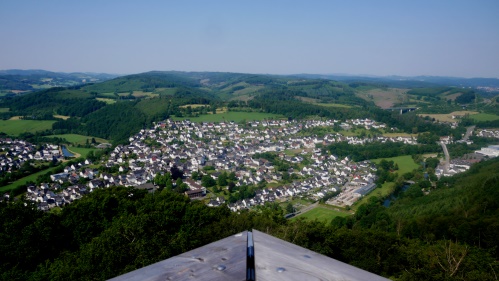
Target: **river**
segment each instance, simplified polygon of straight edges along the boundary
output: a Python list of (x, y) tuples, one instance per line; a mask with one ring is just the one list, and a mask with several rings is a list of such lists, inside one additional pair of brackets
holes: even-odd
[(406, 191), (409, 187), (411, 185), (407, 184), (403, 186), (398, 190), (394, 191), (388, 198), (384, 200), (383, 205), (383, 206), (388, 207), (389, 207), (392, 201), (396, 200), (399, 196), (400, 193)]
[(65, 146), (61, 146), (61, 150), (63, 154), (64, 157), (74, 157), (74, 154), (68, 151)]

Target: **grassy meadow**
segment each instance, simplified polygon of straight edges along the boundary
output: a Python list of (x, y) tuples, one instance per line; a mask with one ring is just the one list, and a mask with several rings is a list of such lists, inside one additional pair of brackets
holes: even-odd
[(473, 117), (479, 113), (475, 111), (454, 111), (454, 112), (447, 114), (418, 114), (419, 116), (424, 117), (429, 116), (427, 117), (433, 118), (441, 122), (455, 122), (459, 120), (460, 119), (453, 119), (452, 116), (456, 116), (462, 117), (466, 115), (470, 115), (471, 118), (475, 118)]
[(494, 121), (499, 119), (499, 116), (494, 114), (483, 113), (479, 113), (471, 116), (469, 116), (473, 119), (477, 121)]
[(343, 212), (332, 209), (325, 207), (326, 206), (319, 205), (313, 209), (297, 216), (293, 217), (292, 219), (304, 218), (308, 220), (314, 220), (316, 219), (323, 222), (328, 223), (335, 217), (338, 216), (345, 217), (351, 215), (350, 213)]
[[(85, 145), (87, 140), (90, 142), (92, 138), (92, 136), (87, 136), (75, 134), (62, 134), (60, 135), (51, 135), (47, 137), (56, 137), (65, 139), (69, 142), (77, 145), (78, 144)], [(94, 137), (97, 143), (108, 143), (109, 141), (105, 139)]]
[(116, 103), (116, 99), (108, 98), (96, 98), (96, 100), (104, 102), (107, 104), (112, 104)]
[(14, 136), (18, 136), (22, 133), (31, 132), (29, 133), (34, 133), (38, 131), (43, 131), (52, 128), (52, 124), (56, 122), (52, 120), (0, 120), (0, 131), (8, 135)]
[(92, 151), (96, 151), (99, 149), (93, 148), (85, 148), (70, 146), (66, 148), (71, 152), (76, 154), (78, 154), (74, 156), (86, 158), (88, 154)]

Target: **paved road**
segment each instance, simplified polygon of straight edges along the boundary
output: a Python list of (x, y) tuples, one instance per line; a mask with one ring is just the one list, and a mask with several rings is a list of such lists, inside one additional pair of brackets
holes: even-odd
[(443, 149), (445, 157), (445, 166), (444, 171), (447, 172), (448, 172), (449, 168), (450, 159), (449, 155), (448, 150), (445, 143), (444, 142), (440, 142), (441, 145)]
[(468, 129), (467, 130), (465, 136), (463, 138), (464, 142), (465, 140), (466, 142), (471, 135), (475, 127), (476, 126), (471, 126), (466, 128)]

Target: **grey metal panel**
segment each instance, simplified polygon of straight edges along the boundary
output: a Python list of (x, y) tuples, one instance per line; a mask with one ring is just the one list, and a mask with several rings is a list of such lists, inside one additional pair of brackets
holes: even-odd
[(144, 280), (148, 281), (171, 280), (226, 280), (231, 281), (246, 280), (246, 261), (247, 239), (247, 232), (243, 232), (217, 241), (207, 245), (182, 254), (114, 278), (109, 280), (116, 281), (133, 281)]
[(253, 229), (253, 236), (255, 248), (255, 262), (256, 280), (261, 281), (267, 281), (285, 280), (290, 281), (295, 280), (299, 281), (314, 280), (367, 280), (371, 281), (382, 280), (389, 280), (382, 277), (339, 261), (279, 239)]

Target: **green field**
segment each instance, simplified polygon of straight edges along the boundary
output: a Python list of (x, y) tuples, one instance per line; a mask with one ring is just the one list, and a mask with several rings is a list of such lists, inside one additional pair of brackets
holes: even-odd
[(9, 112), (10, 109), (8, 108), (0, 108), (0, 113)]
[(328, 223), (335, 217), (338, 216), (345, 217), (350, 215), (349, 213), (343, 212), (338, 211), (323, 207), (324, 206), (318, 206), (313, 209), (297, 216), (291, 219), (304, 218), (310, 220), (314, 220), (316, 219), (323, 222)]
[[(92, 136), (87, 136), (75, 134), (63, 134), (61, 135), (50, 135), (47, 137), (54, 137), (63, 138), (67, 140), (69, 142), (75, 144), (79, 144), (83, 145), (86, 144), (87, 139), (90, 142), (92, 138)], [(104, 139), (95, 137), (96, 142), (101, 143), (108, 143), (109, 141)]]
[(316, 105), (327, 107), (331, 107), (344, 108), (353, 108), (351, 107), (353, 106), (349, 105), (334, 103), (316, 103)]
[(48, 172), (50, 172), (56, 169), (58, 167), (53, 167), (38, 172), (25, 177), (18, 180), (8, 185), (1, 187), (0, 188), (0, 192), (7, 191), (11, 190), (19, 186), (24, 185), (28, 182), (31, 181), (35, 182), (38, 176), (42, 175)]
[(371, 161), (377, 164), (377, 163), (381, 162), (382, 159), (384, 159), (388, 161), (393, 161), (398, 165), (399, 169), (397, 172), (400, 175), (411, 171), (418, 168), (419, 166), (418, 164), (413, 161), (412, 156), (408, 155), (407, 155), (395, 157), (389, 158), (385, 158), (373, 159)]
[(79, 154), (82, 156), (80, 157), (86, 158), (89, 152), (94, 151), (94, 152), (98, 150), (99, 149), (93, 148), (85, 148), (69, 146), (68, 148), (67, 148), (70, 152)]
[[(374, 159), (370, 161), (375, 163), (379, 163), (383, 159), (389, 161), (393, 160), (399, 166), (399, 170), (395, 172), (400, 176), (406, 173), (418, 168), (420, 166), (415, 163), (410, 155), (404, 155), (406, 156), (401, 156), (389, 158)], [(360, 205), (367, 202), (371, 197), (375, 196), (379, 198), (385, 197), (393, 193), (395, 186), (395, 182), (385, 182), (381, 188), (377, 188), (357, 202), (351, 208), (356, 209)]]
[(494, 121), (499, 119), (499, 116), (494, 114), (483, 113), (479, 113), (479, 114), (472, 115), (469, 117), (477, 121)]
[(29, 132), (33, 133), (39, 131), (43, 131), (52, 128), (52, 124), (56, 122), (56, 121), (49, 120), (51, 121), (45, 120), (0, 120), (0, 131), (8, 135), (16, 136), (22, 133)]
[(108, 98), (96, 98), (96, 100), (104, 102), (107, 104), (112, 104), (116, 103), (116, 99)]
[(204, 115), (197, 117), (172, 117), (172, 119), (178, 121), (188, 119), (193, 122), (215, 122), (230, 121), (239, 122), (245, 120), (250, 121), (254, 120), (275, 119), (282, 119), (283, 116), (275, 114), (268, 113), (252, 112), (234, 112), (230, 111), (232, 112), (228, 112), (213, 114)]

